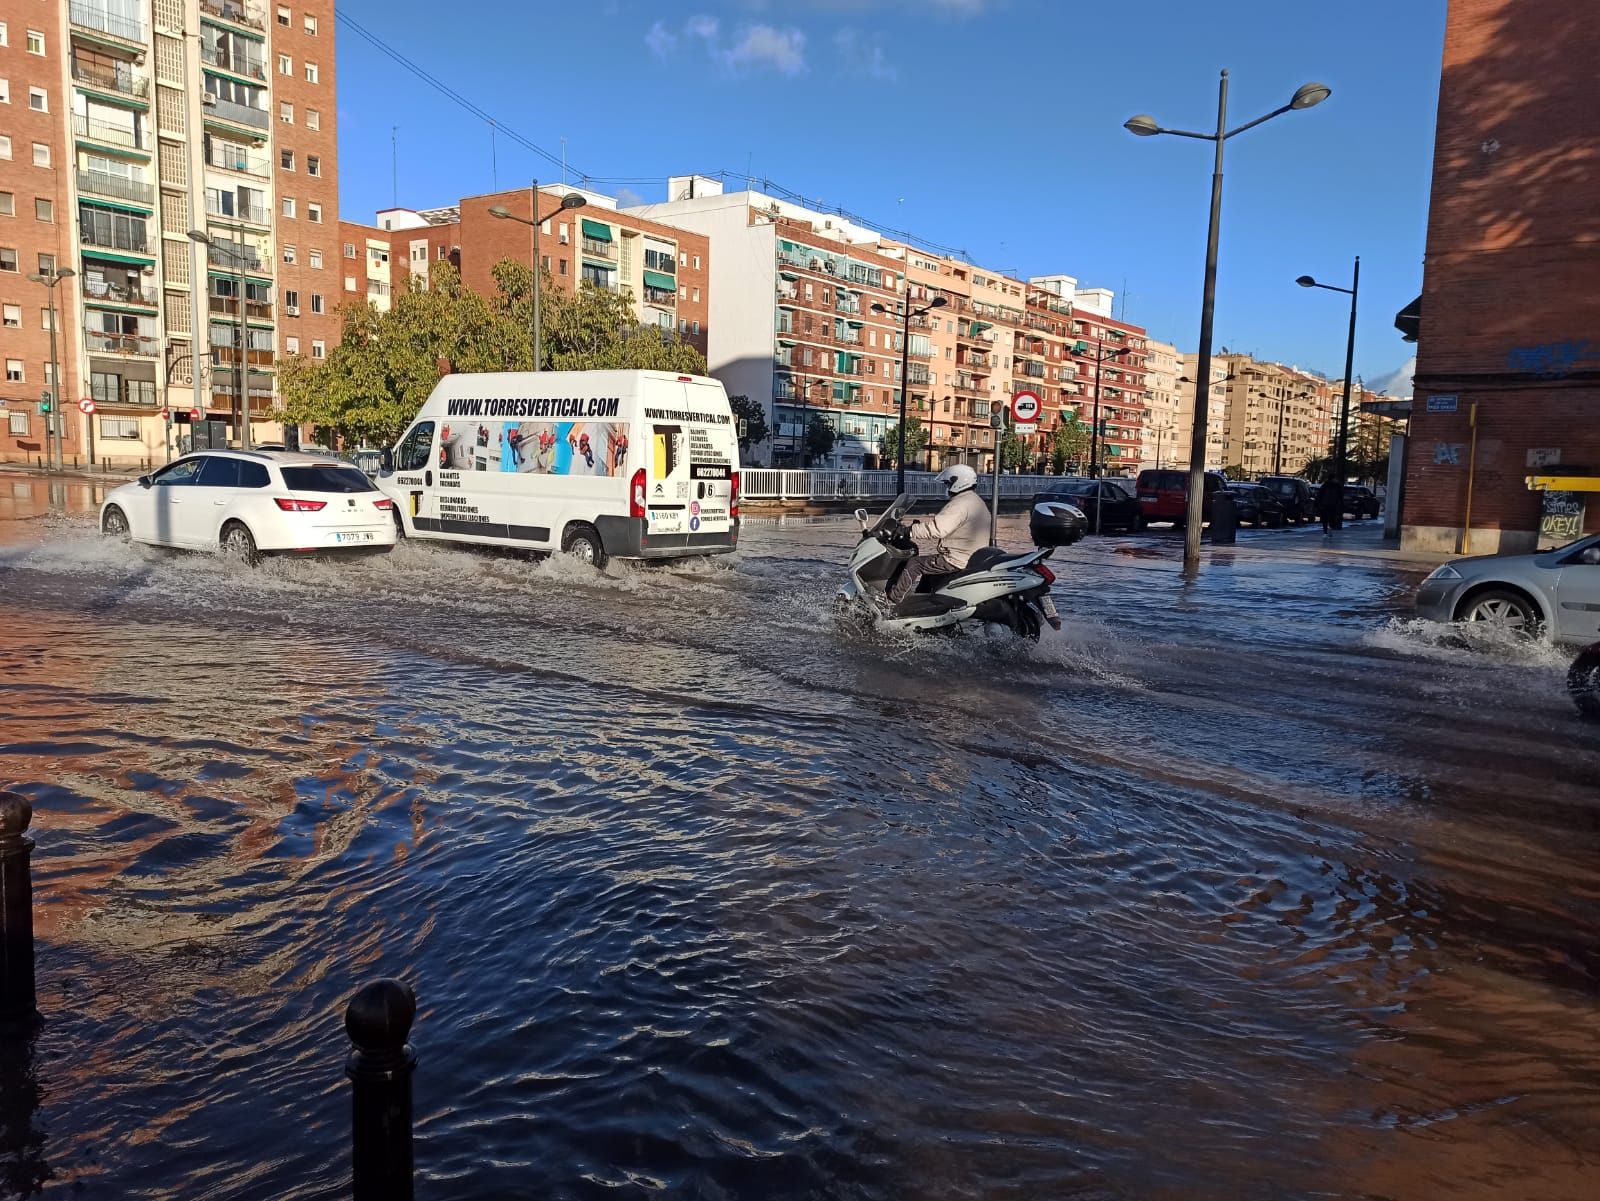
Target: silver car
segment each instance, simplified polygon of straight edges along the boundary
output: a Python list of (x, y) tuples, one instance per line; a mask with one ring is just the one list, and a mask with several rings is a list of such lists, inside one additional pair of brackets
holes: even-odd
[(1600, 639), (1600, 535), (1592, 535), (1557, 549), (1528, 555), (1475, 557), (1455, 560), (1436, 569), (1423, 582), (1415, 599), (1418, 617), (1436, 622), (1490, 622), (1528, 634), (1566, 643), (1590, 643)]

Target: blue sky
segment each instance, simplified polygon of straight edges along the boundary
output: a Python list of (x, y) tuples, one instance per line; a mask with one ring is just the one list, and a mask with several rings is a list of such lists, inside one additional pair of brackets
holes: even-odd
[[(1356, 369), (1370, 380), (1395, 370), (1411, 353), (1392, 328), (1393, 313), (1419, 293), (1445, 0), (1145, 0), (1135, 5), (1052, 0), (596, 0), (580, 5), (460, 5), (442, 32), (436, 5), (407, 0), (345, 0), (343, 11), (505, 126), (560, 159), (564, 145), (571, 182), (600, 178), (597, 190), (663, 200), (666, 176), (689, 171), (747, 173), (936, 245), (965, 249), (978, 264), (1020, 275), (1064, 272), (1119, 292), (1118, 313), (1188, 350), (1197, 340), (1212, 149), (1203, 141), (1129, 136), (1121, 122), (1142, 111), (1178, 129), (1214, 126), (1218, 69), (1231, 69), (1230, 126), (1284, 104), (1302, 81), (1322, 80), (1334, 95), (1315, 110), (1285, 115), (1228, 143), (1216, 329), (1217, 344), (1340, 374), (1348, 309), (1340, 295), (1294, 287), (1300, 273), (1347, 284), (1353, 254), (1364, 258)], [(559, 175), (561, 170), (413, 78), (343, 22), (338, 29), (341, 212), (363, 222), (391, 201), (391, 126), (398, 126), (400, 204), (419, 208)]]

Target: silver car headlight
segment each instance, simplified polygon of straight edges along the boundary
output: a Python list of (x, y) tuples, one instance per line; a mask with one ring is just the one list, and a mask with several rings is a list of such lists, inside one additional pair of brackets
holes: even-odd
[(1427, 576), (1424, 583), (1434, 581), (1459, 580), (1463, 578), (1460, 572), (1450, 565), (1442, 565)]

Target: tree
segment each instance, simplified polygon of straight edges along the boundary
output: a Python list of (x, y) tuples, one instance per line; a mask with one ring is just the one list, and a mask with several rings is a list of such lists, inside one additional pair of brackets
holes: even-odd
[(1237, 481), (1245, 481), (1248, 477), (1248, 473), (1242, 465), (1238, 464), (1233, 464), (1225, 467), (1223, 473), (1227, 479)]
[[(387, 312), (379, 312), (369, 304), (346, 305), (341, 340), (321, 362), (291, 355), (280, 370), (283, 421), (315, 427), (319, 441), (336, 436), (352, 442), (381, 445), (392, 442), (413, 418), (443, 370), (466, 372), (531, 370), (533, 366), (531, 315), (532, 274), (530, 268), (506, 259), (492, 269), (496, 292), (486, 296), (464, 288), (458, 270), (447, 261), (434, 262), (425, 281), (415, 275)], [(707, 365), (698, 351), (678, 340), (674, 332), (639, 324), (626, 297), (586, 286), (574, 295), (547, 285), (542, 296), (543, 347), (547, 364), (554, 369), (650, 369), (703, 375)]]
[[(929, 432), (917, 416), (908, 416), (905, 427), (906, 457), (908, 466), (921, 461), (929, 440)], [(889, 465), (897, 465), (899, 441), (899, 425), (887, 428), (880, 440), (881, 461)]]
[(805, 444), (808, 458), (824, 458), (832, 452), (837, 437), (835, 429), (831, 422), (817, 414), (812, 414), (806, 431)]
[(1008, 414), (1006, 421), (1005, 428), (999, 444), (1000, 461), (1003, 470), (1017, 470), (1028, 460), (1028, 450), (1021, 436), (1017, 434)]
[(1091, 439), (1091, 432), (1088, 426), (1074, 419), (1060, 423), (1052, 433), (1050, 453), (1051, 469), (1057, 475), (1065, 474), (1068, 465), (1078, 466), (1082, 463), (1089, 450)]
[(739, 440), (741, 451), (747, 451), (750, 446), (767, 441), (770, 431), (763, 405), (745, 394), (729, 396), (730, 406), (735, 420), (739, 428)]

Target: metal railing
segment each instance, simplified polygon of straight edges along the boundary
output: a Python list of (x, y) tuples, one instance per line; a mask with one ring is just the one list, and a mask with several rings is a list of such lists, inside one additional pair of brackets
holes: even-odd
[(213, 117), (261, 129), (268, 129), (271, 119), (267, 111), (236, 103), (216, 97), (211, 93), (207, 93), (208, 100), (203, 104), (203, 115), (209, 118)]
[(143, 137), (140, 131), (74, 113), (74, 132), (76, 136), (111, 145), (141, 150), (146, 149)]
[(262, 260), (252, 252), (235, 243), (219, 241), (207, 246), (207, 260), (210, 265), (220, 266), (237, 270), (241, 256), (246, 270), (260, 272), (263, 268)]
[[(741, 472), (741, 498), (749, 500), (892, 499), (897, 493), (897, 473), (892, 470), (853, 471), (825, 469), (796, 470), (788, 469), (747, 468)], [(1000, 496), (1005, 497), (1028, 496), (1060, 484), (1062, 477), (1051, 475), (1019, 475), (1003, 474), (1000, 478)], [(933, 472), (907, 471), (905, 490), (915, 496), (944, 496), (945, 489)], [(978, 491), (985, 496), (990, 494), (990, 476), (981, 474)]]
[(158, 304), (158, 293), (156, 288), (122, 284), (101, 280), (91, 280), (86, 276), (82, 278), (81, 295), (91, 302), (97, 301), (152, 306)]
[(206, 151), (205, 161), (208, 165), (222, 169), (240, 172), (259, 177), (268, 177), (271, 173), (270, 160), (265, 156), (252, 156), (239, 151), (228, 150), (212, 147)]
[(151, 253), (144, 228), (98, 230), (91, 227), (86, 228), (80, 220), (79, 238), (83, 245), (147, 255)]
[(199, 0), (199, 6), (201, 10), (241, 25), (264, 31), (265, 25), (264, 11), (242, 3), (238, 0)]
[(243, 58), (222, 47), (201, 44), (201, 61), (218, 68), (265, 81), (267, 77), (264, 62)]
[(103, 32), (130, 41), (143, 42), (145, 38), (143, 23), (135, 19), (111, 12), (103, 6), (83, 0), (71, 0), (69, 7), (69, 20), (73, 24)]
[(79, 191), (149, 205), (154, 203), (155, 195), (154, 185), (113, 175), (90, 171), (78, 170), (77, 175), (77, 186)]
[(230, 213), (222, 210), (220, 204), (207, 197), (206, 212), (208, 216), (216, 218), (225, 223), (230, 220), (259, 225), (271, 225), (270, 211), (263, 205), (252, 205), (235, 202), (235, 211)]
[[(209, 298), (209, 312), (237, 316), (238, 312), (238, 305), (236, 297), (212, 295)], [(272, 319), (272, 303), (268, 301), (259, 301), (247, 300), (245, 306), (245, 317), (267, 320)]]
[(132, 334), (112, 333), (100, 330), (85, 329), (86, 349), (92, 353), (108, 353), (127, 354), (153, 357), (159, 353), (160, 338)]
[(117, 69), (98, 64), (80, 61), (75, 56), (72, 63), (72, 78), (78, 82), (107, 91), (113, 91), (136, 97), (145, 97), (148, 93), (148, 79), (141, 77), (135, 77), (130, 69)]
[(616, 258), (615, 246), (609, 241), (585, 237), (581, 239), (581, 251), (590, 257), (611, 260)]

